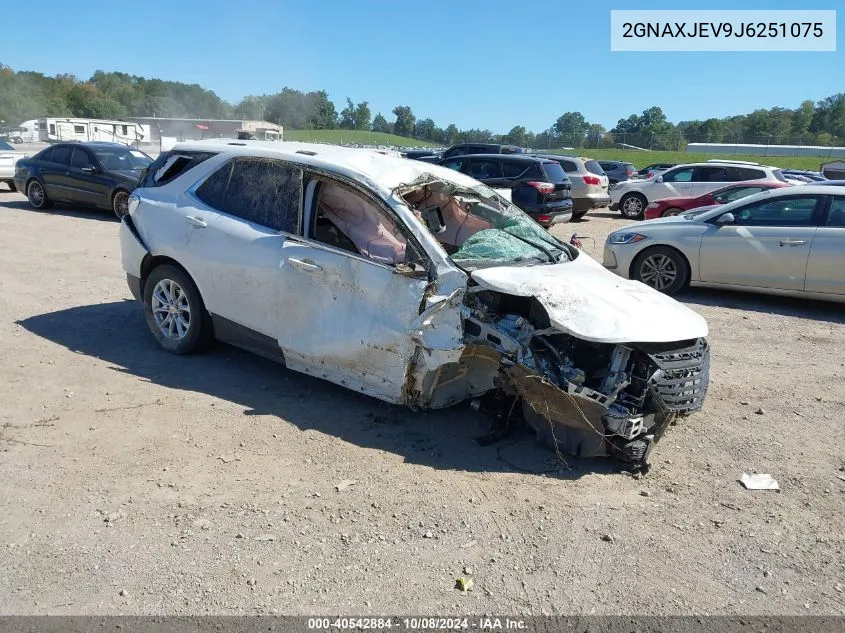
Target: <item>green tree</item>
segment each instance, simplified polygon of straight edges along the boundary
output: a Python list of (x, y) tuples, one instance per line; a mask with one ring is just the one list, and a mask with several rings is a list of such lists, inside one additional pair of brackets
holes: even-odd
[(393, 127), (394, 134), (409, 137), (413, 135), (416, 120), (413, 114), (411, 107), (407, 106), (397, 106), (391, 111), (396, 117)]
[(347, 96), (346, 100), (347, 106), (340, 112), (339, 121), (339, 127), (342, 129), (355, 129), (355, 106), (351, 99)]
[(392, 133), (392, 126), (385, 118), (381, 113), (378, 113), (373, 120), (372, 125), (372, 130), (376, 132), (388, 133)]
[(371, 112), (367, 101), (364, 101), (357, 104), (355, 108), (354, 115), (355, 129), (362, 130), (369, 130), (371, 126)]

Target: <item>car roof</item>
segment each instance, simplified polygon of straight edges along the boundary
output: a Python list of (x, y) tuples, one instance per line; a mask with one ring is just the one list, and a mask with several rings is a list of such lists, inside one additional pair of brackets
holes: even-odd
[(264, 141), (220, 139), (178, 142), (171, 151), (216, 152), (233, 156), (276, 158), (298, 163), (331, 172), (364, 182), (372, 189), (387, 197), (396, 186), (410, 183), (427, 174), (464, 186), (478, 186), (477, 181), (454, 170), (431, 163), (413, 160), (398, 156), (387, 155), (375, 150), (326, 144), (282, 141)]
[(552, 160), (547, 158), (534, 155), (521, 153), (511, 154), (483, 154), (477, 153), (475, 154), (468, 154), (453, 156), (445, 160), (452, 160), (466, 158), (477, 158), (492, 159), (513, 160), (527, 162), (538, 162), (542, 163), (555, 162)]

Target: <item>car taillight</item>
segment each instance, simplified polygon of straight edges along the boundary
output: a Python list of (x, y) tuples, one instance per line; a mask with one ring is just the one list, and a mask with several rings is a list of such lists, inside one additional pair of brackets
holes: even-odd
[(652, 178), (654, 175), (654, 173), (652, 172), (648, 172), (645, 177), (648, 179), (648, 178)]
[(626, 176), (632, 176), (636, 173), (632, 170), (628, 170), (624, 173), (626, 173)]
[(555, 189), (555, 185), (551, 183), (547, 182), (535, 181), (530, 181), (525, 184), (532, 187), (540, 193), (543, 194), (549, 194), (553, 193)]
[(551, 217), (551, 216), (546, 214), (542, 214), (537, 216), (536, 219), (537, 222), (542, 223), (550, 222), (552, 218)]
[(584, 176), (583, 179), (584, 183), (588, 185), (599, 185), (600, 183), (600, 178), (596, 176)]

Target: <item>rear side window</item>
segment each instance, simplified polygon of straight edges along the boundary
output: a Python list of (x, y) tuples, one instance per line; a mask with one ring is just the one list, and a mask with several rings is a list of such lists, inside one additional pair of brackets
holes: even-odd
[(605, 175), (605, 173), (601, 166), (597, 161), (593, 160), (585, 161), (585, 167), (587, 170), (589, 172), (596, 175)]
[(51, 162), (64, 165), (70, 165), (71, 152), (72, 148), (68, 146), (58, 146), (53, 148), (53, 150), (51, 158)]
[(209, 152), (176, 152), (163, 152), (151, 165), (141, 186), (146, 187), (155, 187), (164, 185), (208, 159), (217, 154)]
[[(301, 205), (302, 173), (300, 169), (274, 160), (258, 158), (241, 158), (233, 161), (216, 172), (197, 189), (196, 194), (202, 201), (217, 209), (255, 224), (290, 233), (298, 233)], [(220, 204), (221, 190), (225, 191)]]
[(757, 169), (742, 167), (734, 168), (737, 173), (737, 181), (756, 180), (766, 178), (766, 174), (764, 171)]
[(532, 165), (532, 163), (503, 161), (502, 166), (502, 170), (504, 178), (518, 178), (525, 174)]
[(612, 170), (616, 169), (619, 165), (616, 163), (604, 162), (600, 162), (599, 164), (602, 169), (605, 170)]
[(574, 162), (570, 161), (558, 161), (561, 166), (565, 172), (569, 173), (578, 172), (578, 166)]
[(555, 162), (542, 163), (542, 167), (548, 181), (555, 183), (566, 182), (568, 179), (563, 169), (559, 163)]
[(831, 227), (845, 227), (845, 197), (837, 197), (839, 196), (833, 198), (828, 215), (826, 226)]
[(52, 160), (52, 155), (53, 149), (52, 147), (46, 149), (38, 154), (36, 157), (37, 159), (42, 161), (49, 162)]
[(695, 182), (730, 182), (735, 180), (728, 175), (728, 168), (722, 167), (697, 167), (695, 170), (693, 180)]

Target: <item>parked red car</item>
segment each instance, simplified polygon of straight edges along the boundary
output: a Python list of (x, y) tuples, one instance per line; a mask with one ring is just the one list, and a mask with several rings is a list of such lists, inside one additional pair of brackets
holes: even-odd
[(757, 182), (744, 182), (732, 184), (702, 195), (693, 197), (680, 197), (660, 199), (649, 204), (645, 212), (645, 219), (650, 219), (675, 215), (700, 207), (720, 205), (770, 189), (789, 186), (789, 183), (769, 182)]

